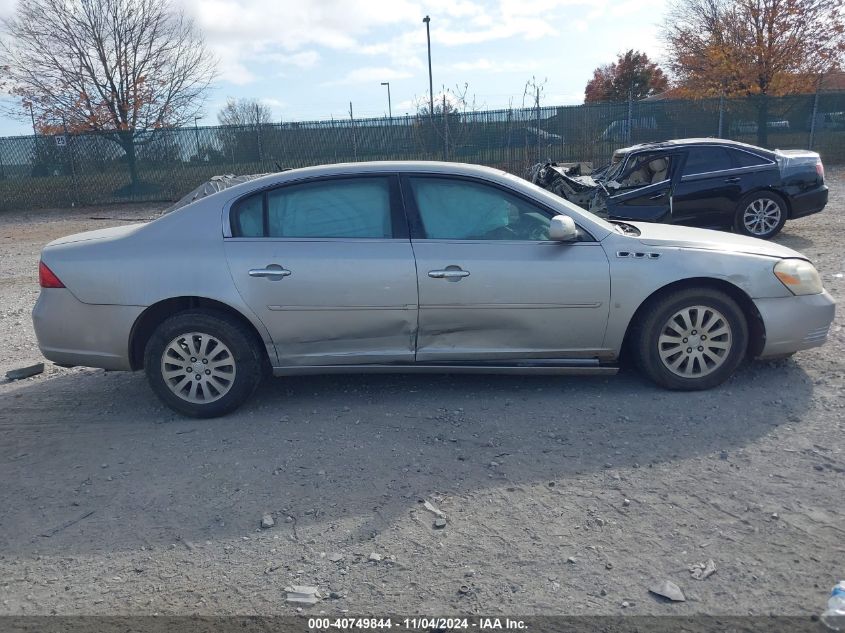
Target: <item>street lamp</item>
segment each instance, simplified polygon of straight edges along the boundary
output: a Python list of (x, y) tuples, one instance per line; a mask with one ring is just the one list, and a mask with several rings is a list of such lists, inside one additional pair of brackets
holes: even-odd
[(430, 82), (430, 116), (433, 120), (434, 113), (433, 100), (433, 86), (432, 73), (431, 56), (430, 33), (430, 17), (427, 15), (423, 20), (426, 26), (428, 53), (429, 84)]
[(390, 83), (388, 82), (381, 82), (380, 86), (381, 85), (387, 87), (388, 102), (388, 106), (389, 118), (392, 123), (392, 110), (390, 90)]

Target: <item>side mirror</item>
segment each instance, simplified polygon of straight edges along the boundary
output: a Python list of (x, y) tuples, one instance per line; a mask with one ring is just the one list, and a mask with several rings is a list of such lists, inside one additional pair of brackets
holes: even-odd
[(551, 220), (549, 228), (549, 239), (553, 241), (566, 242), (576, 241), (577, 237), (577, 228), (572, 218), (565, 215), (556, 215)]

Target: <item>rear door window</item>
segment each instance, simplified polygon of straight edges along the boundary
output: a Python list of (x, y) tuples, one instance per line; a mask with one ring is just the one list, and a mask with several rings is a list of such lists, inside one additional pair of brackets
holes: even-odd
[(722, 147), (690, 147), (687, 153), (687, 157), (683, 172), (684, 176), (703, 174), (731, 169), (732, 167), (731, 157), (726, 149)]
[(334, 179), (285, 186), (245, 198), (232, 207), (232, 230), (235, 237), (307, 238), (392, 238), (390, 177), (360, 177), (358, 178)]
[(746, 167), (770, 165), (772, 161), (758, 155), (744, 151), (736, 150), (731, 150), (730, 154), (734, 161), (734, 165), (737, 167)]

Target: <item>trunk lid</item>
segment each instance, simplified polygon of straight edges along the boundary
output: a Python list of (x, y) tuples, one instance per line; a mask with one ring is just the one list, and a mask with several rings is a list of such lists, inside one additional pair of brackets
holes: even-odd
[(78, 242), (97, 240), (101, 240), (118, 239), (131, 234), (147, 224), (146, 223), (135, 223), (122, 226), (99, 229), (74, 234), (54, 240), (47, 244), (46, 248)]

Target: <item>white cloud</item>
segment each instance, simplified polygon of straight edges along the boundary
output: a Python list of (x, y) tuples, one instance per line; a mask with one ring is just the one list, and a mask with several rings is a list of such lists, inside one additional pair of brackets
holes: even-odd
[(339, 80), (326, 82), (324, 85), (371, 84), (376, 82), (391, 81), (411, 77), (411, 73), (387, 67), (362, 67), (351, 71)]
[(294, 66), (301, 69), (311, 68), (317, 65), (321, 58), (320, 54), (316, 51), (310, 50), (290, 54), (282, 53), (271, 53), (263, 56), (263, 60), (274, 64)]
[(452, 64), (449, 68), (453, 70), (465, 72), (487, 72), (491, 73), (514, 72), (528, 72), (537, 67), (537, 61), (494, 61), (488, 58), (482, 58), (471, 61), (459, 62)]

